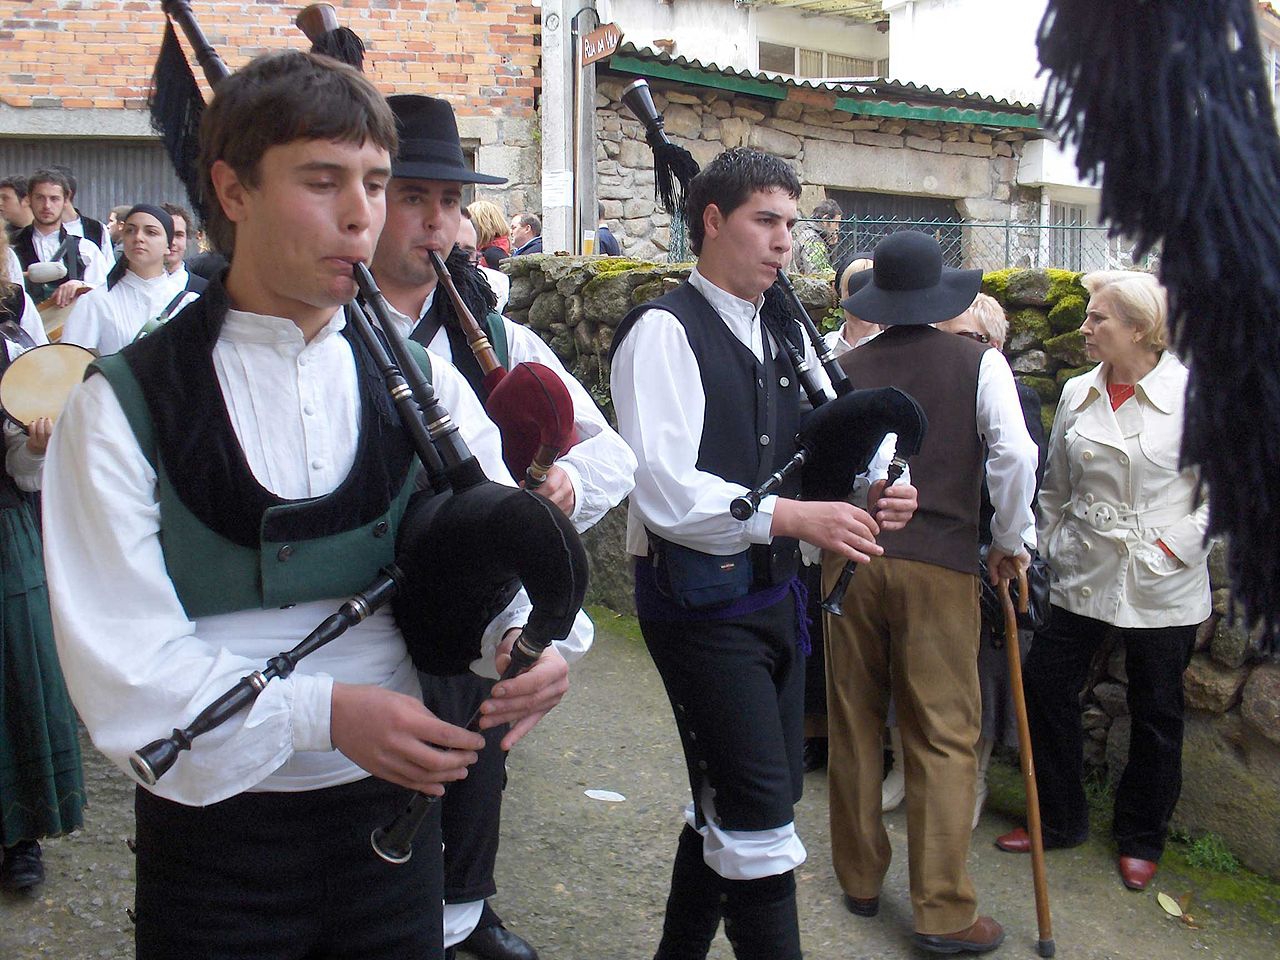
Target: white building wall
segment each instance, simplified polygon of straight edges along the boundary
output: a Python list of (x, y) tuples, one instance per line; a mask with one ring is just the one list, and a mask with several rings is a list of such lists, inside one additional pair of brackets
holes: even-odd
[(743, 70), (758, 71), (758, 40), (762, 40), (874, 60), (885, 58), (889, 49), (888, 37), (871, 26), (842, 18), (815, 16), (792, 10), (749, 4), (738, 4), (731, 0), (674, 0), (670, 4), (651, 0), (597, 0), (596, 6), (603, 22), (616, 22), (623, 30), (625, 40), (639, 46), (653, 46), (657, 40), (676, 41), (671, 55)]
[[(768, 6), (757, 6), (754, 17), (757, 40), (784, 44), (875, 61), (889, 56), (889, 34), (878, 32), (874, 26), (842, 18), (815, 16)], [(753, 61), (750, 69), (758, 69), (757, 61)]]
[[(1035, 41), (1047, 0), (886, 0), (883, 7), (890, 19), (890, 75), (895, 79), (949, 90), (964, 89), (999, 98), (1039, 104), (1043, 100), (1046, 78), (1037, 76), (1040, 69)], [(1028, 186), (1044, 186), (1047, 200), (1086, 204), (1091, 221), (1096, 218), (1098, 189), (1077, 177), (1073, 151), (1065, 151), (1053, 142), (1028, 144), (1020, 163), (1019, 182)]]
[(672, 55), (740, 69), (754, 69), (757, 48), (752, 7), (734, 4), (733, 0), (675, 0), (671, 3), (661, 3), (656, 0), (597, 0), (596, 6), (602, 21), (617, 23), (623, 31), (625, 41), (641, 47), (654, 45), (656, 40), (675, 40)]

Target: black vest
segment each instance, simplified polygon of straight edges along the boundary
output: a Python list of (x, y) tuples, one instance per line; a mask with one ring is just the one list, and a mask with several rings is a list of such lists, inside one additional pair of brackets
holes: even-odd
[[(348, 324), (344, 331), (356, 359), (361, 418), (356, 460), (349, 474), (333, 493), (308, 501), (287, 501), (261, 486), (253, 475), (232, 426), (213, 365), (212, 352), (229, 305), (221, 280), (210, 283), (204, 295), (151, 335), (128, 345), (120, 354), (143, 389), (155, 433), (156, 451), (182, 504), (207, 527), (238, 546), (257, 547), (261, 541), (305, 541), (333, 535), (359, 527), (384, 514), (401, 489), (415, 456), (375, 364)], [(291, 509), (264, 517), (268, 508), (290, 504)]]
[[(705, 399), (703, 430), (698, 449), (697, 469), (752, 489), (787, 462), (795, 451), (794, 439), (800, 425), (799, 382), (786, 351), (779, 349), (776, 357), (771, 355), (769, 336), (764, 336), (764, 362), (757, 361), (751, 350), (732, 334), (713, 306), (687, 281), (670, 293), (631, 310), (616, 330), (609, 359), (643, 313), (654, 308), (672, 313), (682, 325), (698, 365)], [(798, 562), (797, 540), (776, 537), (771, 544), (752, 547), (754, 587), (760, 588), (794, 577)], [(803, 334), (795, 323), (793, 329), (767, 334), (787, 336), (803, 351)], [(799, 493), (799, 481), (793, 475), (778, 493), (793, 497)]]
[[(87, 263), (80, 256), (79, 238), (67, 232), (64, 226), (59, 228), (59, 245), (64, 244), (70, 238), (76, 238), (67, 244), (61, 261), (67, 269), (67, 275), (60, 280), (49, 283), (35, 283), (27, 281), (25, 285), (28, 292), (37, 304), (47, 300), (58, 286), (72, 279), (82, 280)], [(40, 261), (34, 245), (34, 223), (20, 230), (12, 245), (24, 272), (34, 263)]]

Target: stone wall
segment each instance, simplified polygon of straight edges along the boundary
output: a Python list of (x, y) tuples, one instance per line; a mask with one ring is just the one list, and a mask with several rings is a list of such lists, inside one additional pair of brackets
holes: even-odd
[[(1184, 754), (1184, 789), (1175, 817), (1176, 825), (1193, 833), (1210, 831), (1221, 836), (1241, 861), (1254, 870), (1280, 878), (1280, 688), (1280, 664), (1261, 662), (1254, 639), (1230, 618), (1224, 552), (1219, 545), (1209, 559), (1215, 611), (1200, 628), (1194, 656), (1184, 678), (1188, 712)], [(503, 268), (513, 276), (508, 315), (536, 330), (599, 401), (610, 418), (607, 353), (617, 325), (629, 310), (688, 277), (689, 265), (654, 264), (624, 259), (531, 256), (509, 259)], [(1011, 321), (1006, 353), (1019, 379), (1036, 389), (1044, 403), (1046, 431), (1050, 425), (1064, 381), (1089, 367), (1078, 332), (1087, 297), (1076, 273), (1053, 271), (1001, 271), (984, 277), (984, 290), (1001, 301)], [(1129, 729), (1123, 649), (1102, 650), (1083, 695), (1086, 763), (1115, 779), (1127, 756)], [(630, 574), (624, 551), (625, 506), (615, 509), (586, 536), (592, 569), (590, 600), (624, 612), (634, 612)], [(796, 290), (816, 322), (835, 307), (830, 285), (818, 278), (795, 277)]]
[[(975, 125), (859, 116), (833, 108), (834, 96), (800, 88), (789, 89), (786, 100), (772, 100), (710, 88), (701, 89), (650, 80), (655, 104), (664, 117), (666, 133), (704, 166), (725, 149), (747, 145), (786, 159), (795, 167), (804, 186), (800, 206), (805, 213), (826, 196), (828, 188), (950, 199), (956, 202), (958, 216), (973, 219), (1039, 219), (1039, 190), (1017, 186), (1018, 160), (1026, 133), (1020, 130), (991, 131)], [(633, 77), (601, 75), (596, 85), (597, 194), (604, 206), (604, 219), (614, 225), (627, 257), (660, 258), (670, 247), (670, 218), (653, 203), (653, 158), (641, 125), (619, 101), (621, 91)]]

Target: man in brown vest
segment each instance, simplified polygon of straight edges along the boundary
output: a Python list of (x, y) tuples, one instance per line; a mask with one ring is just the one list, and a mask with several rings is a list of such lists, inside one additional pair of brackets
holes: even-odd
[[(892, 852), (881, 816), (882, 736), (890, 695), (894, 697), (905, 756), (909, 870), (916, 945), (936, 953), (983, 952), (999, 946), (1004, 934), (997, 921), (977, 915), (976, 893), (964, 867), (970, 839), (976, 772), (975, 744), (980, 733), (980, 698), (976, 664), (980, 627), (978, 561), (980, 492), (985, 461), (993, 505), (991, 569), (1010, 575), (1029, 562), (1027, 547), (1034, 544), (1034, 522), (1029, 506), (1034, 491), (1037, 451), (1025, 428), (1010, 367), (999, 352), (931, 327), (965, 312), (979, 291), (981, 272), (943, 269), (939, 244), (927, 234), (909, 231), (892, 235), (877, 246), (870, 279), (842, 305), (857, 317), (888, 327), (881, 335), (839, 359), (856, 388), (895, 386), (911, 394), (923, 407), (931, 424), (920, 453), (911, 460), (912, 483), (919, 489), (919, 507), (910, 525), (879, 537), (886, 553), (858, 572), (844, 602), (844, 617), (827, 616), (830, 810), (833, 860), (850, 912), (873, 917)], [(838, 556), (824, 556), (824, 587), (829, 589), (844, 563)]]

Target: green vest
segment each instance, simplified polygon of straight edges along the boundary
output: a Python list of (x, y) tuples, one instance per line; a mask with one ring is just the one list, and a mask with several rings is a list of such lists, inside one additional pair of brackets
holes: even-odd
[[(160, 509), (160, 538), (167, 571), (188, 616), (194, 618), (250, 609), (272, 609), (315, 600), (349, 596), (365, 588), (380, 569), (393, 561), (398, 529), (421, 466), (416, 459), (385, 513), (355, 528), (327, 536), (288, 542), (270, 541), (262, 532), (273, 517), (322, 504), (326, 497), (291, 502), (268, 508), (263, 515), (257, 549), (234, 543), (205, 525), (182, 502), (157, 451), (154, 426), (139, 382), (121, 353), (95, 360), (89, 370), (101, 372), (111, 385), (142, 451), (157, 473), (157, 497)], [(429, 355), (420, 345), (411, 342), (408, 346), (429, 382), (432, 376)]]

